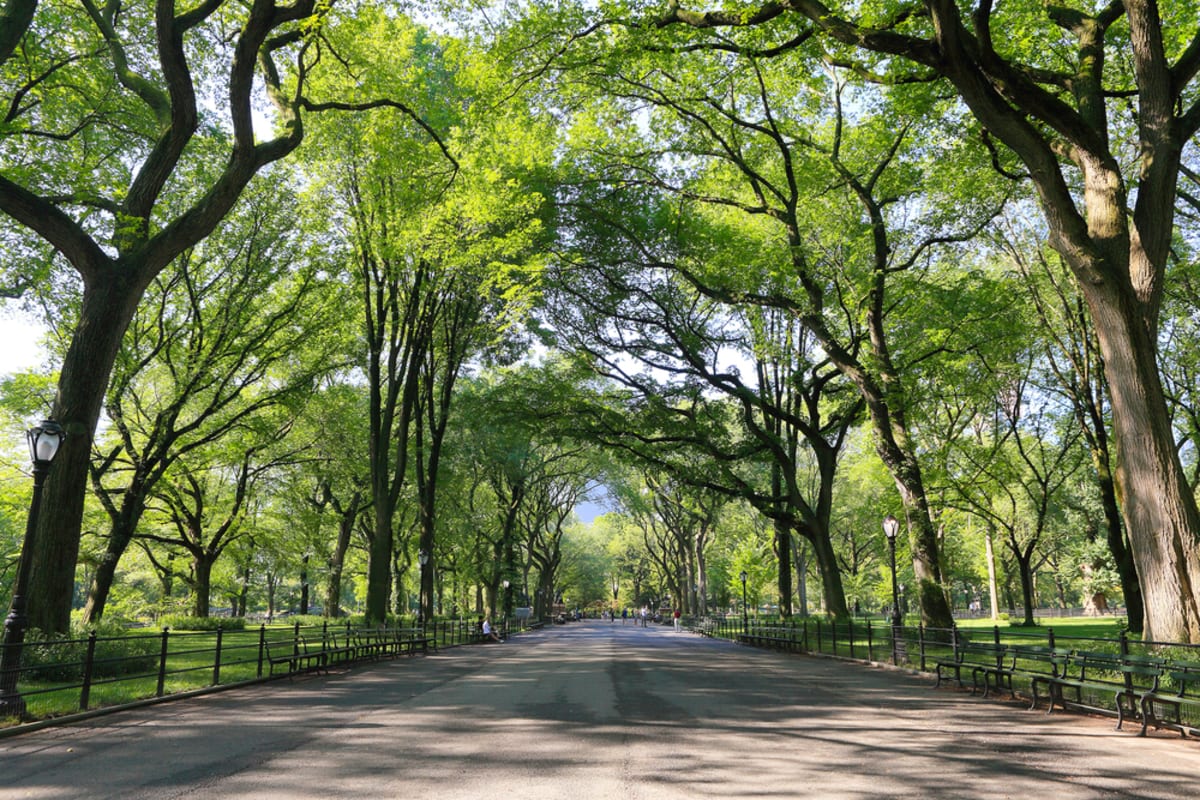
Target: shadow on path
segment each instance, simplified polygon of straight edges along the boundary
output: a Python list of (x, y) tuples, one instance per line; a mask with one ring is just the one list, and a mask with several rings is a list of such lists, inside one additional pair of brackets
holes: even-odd
[(1032, 794), (1057, 798), (1127, 797), (1192, 798), (1200, 795), (1200, 745), (1168, 735), (1143, 738), (1112, 730), (1112, 722), (1073, 715), (1046, 715), (952, 691), (935, 691), (924, 677), (834, 660), (773, 653), (653, 627), (587, 621), (526, 634), (499, 645), (478, 645), (285, 683), (275, 683), (148, 708), (0, 741), (0, 797), (68, 798), (276, 797), (281, 798), (397, 797), (644, 798), (751, 797), (1013, 797)]

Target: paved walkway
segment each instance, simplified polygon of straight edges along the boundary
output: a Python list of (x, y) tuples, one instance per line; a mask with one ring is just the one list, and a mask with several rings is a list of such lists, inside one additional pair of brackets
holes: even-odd
[(592, 798), (1034, 798), (1195, 798), (1200, 795), (1200, 743), (1162, 732), (1143, 739), (1114, 729), (1112, 721), (1058, 713), (1049, 716), (951, 691), (934, 691), (926, 678), (826, 659), (775, 654), (654, 627), (588, 622), (525, 635), (501, 645), (456, 648), (436, 655), (384, 662), (329, 676), (274, 683), (100, 717), (88, 722), (0, 740), (0, 798), (501, 798), (577, 800)]

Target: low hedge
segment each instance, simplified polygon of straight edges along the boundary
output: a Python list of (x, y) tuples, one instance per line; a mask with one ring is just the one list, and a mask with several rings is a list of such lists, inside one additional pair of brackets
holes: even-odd
[(106, 677), (143, 673), (155, 668), (160, 647), (157, 635), (130, 636), (122, 625), (102, 623), (94, 626), (73, 626), (71, 633), (64, 635), (48, 635), (37, 629), (27, 632), (22, 658), (22, 667), (27, 679), (52, 682), (81, 680), (87, 653), (88, 637), (95, 630), (97, 641), (93, 661), (93, 676)]

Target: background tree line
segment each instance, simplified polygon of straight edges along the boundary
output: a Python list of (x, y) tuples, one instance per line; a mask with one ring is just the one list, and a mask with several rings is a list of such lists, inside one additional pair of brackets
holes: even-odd
[[(47, 487), (30, 606), (35, 627), (62, 632), (76, 607), (87, 622), (115, 612), (130, 618), (186, 603), (192, 613), (361, 608), (367, 618), (596, 603), (665, 603), (699, 614), (731, 605), (742, 589), (787, 613), (874, 611), (889, 599), (879, 519), (890, 511), (907, 522), (900, 550), (906, 595), (927, 625), (949, 625), (954, 608), (1066, 604), (1125, 603), (1132, 627), (1158, 639), (1200, 638), (1196, 365), (1197, 8), (1133, 0), (1066, 10), (927, 2), (876, 10), (806, 4), (710, 10), (673, 3), (427, 9), (420, 24), (389, 3), (200, 5), (152, 15), (147, 6), (7, 2), (0, 60), (7, 112), (0, 136), (5, 292), (47, 325), (47, 371), (8, 377), (2, 394), (15, 431), (39, 415), (62, 420), (70, 436)], [(28, 491), (14, 451), (3, 504), (3, 587), (11, 582)], [(604, 498), (613, 511), (588, 528), (571, 519), (586, 497)]]

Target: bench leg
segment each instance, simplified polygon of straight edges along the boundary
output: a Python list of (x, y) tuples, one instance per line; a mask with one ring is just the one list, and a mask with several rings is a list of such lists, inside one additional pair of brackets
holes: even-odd
[(1142, 723), (1138, 736), (1143, 737), (1147, 735), (1147, 730), (1153, 715), (1153, 700), (1149, 697), (1142, 697), (1140, 703), (1141, 707)]
[[(1036, 710), (1039, 701), (1038, 686), (1041, 681), (1035, 677), (1032, 680), (1032, 694), (1033, 696), (1031, 705), (1029, 710)], [(1050, 687), (1047, 683), (1047, 691), (1050, 692)]]

